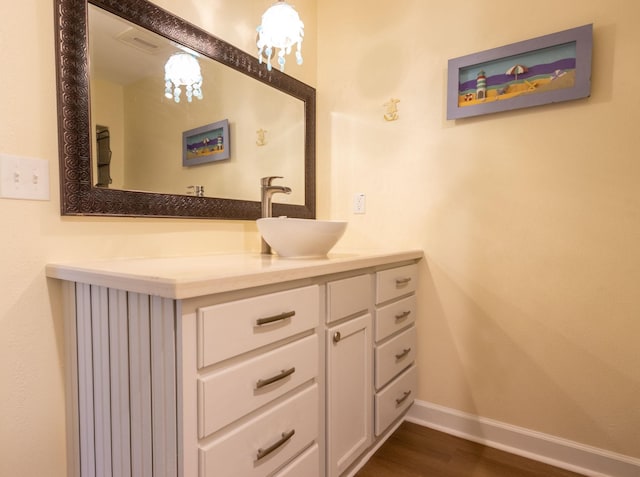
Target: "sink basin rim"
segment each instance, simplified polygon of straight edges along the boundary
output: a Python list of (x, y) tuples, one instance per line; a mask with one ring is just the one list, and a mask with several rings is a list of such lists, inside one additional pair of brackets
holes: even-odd
[(347, 225), (347, 221), (296, 218), (286, 217), (271, 217), (257, 219), (257, 226), (263, 238), (280, 257), (287, 258), (324, 258), (343, 235)]

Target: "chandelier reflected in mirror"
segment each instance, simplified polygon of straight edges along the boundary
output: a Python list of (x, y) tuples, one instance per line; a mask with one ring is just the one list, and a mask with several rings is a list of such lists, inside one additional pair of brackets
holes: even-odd
[(165, 97), (169, 99), (173, 98), (176, 103), (180, 103), (180, 96), (182, 92), (182, 86), (185, 86), (185, 93), (188, 101), (191, 102), (194, 96), (200, 100), (203, 98), (202, 89), (202, 84), (203, 80), (200, 67), (198, 61), (193, 55), (186, 53), (174, 53), (168, 60), (165, 65)]

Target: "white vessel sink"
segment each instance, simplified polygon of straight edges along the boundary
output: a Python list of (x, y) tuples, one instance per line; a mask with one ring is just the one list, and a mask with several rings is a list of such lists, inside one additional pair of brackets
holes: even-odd
[(279, 217), (263, 218), (257, 220), (257, 226), (263, 238), (280, 257), (301, 258), (324, 257), (342, 236), (346, 228), (347, 222)]

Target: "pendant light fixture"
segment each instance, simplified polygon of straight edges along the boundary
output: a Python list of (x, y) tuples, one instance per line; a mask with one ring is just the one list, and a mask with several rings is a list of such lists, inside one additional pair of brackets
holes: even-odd
[(263, 63), (263, 52), (266, 57), (267, 68), (270, 72), (272, 68), (271, 59), (274, 53), (274, 49), (278, 49), (277, 56), (277, 60), (281, 71), (284, 71), (285, 63), (285, 54), (291, 53), (292, 47), (297, 44), (295, 53), (297, 65), (301, 65), (303, 61), (301, 53), (301, 45), (304, 34), (304, 25), (295, 9), (284, 0), (279, 0), (265, 11), (262, 17), (262, 24), (257, 27), (258, 37), (257, 43), (259, 62)]
[(169, 99), (173, 98), (176, 103), (180, 103), (181, 86), (185, 86), (187, 101), (192, 102), (193, 95), (199, 99), (203, 99), (202, 90), (202, 84), (203, 80), (199, 63), (193, 55), (186, 53), (176, 53), (169, 58), (165, 65), (165, 96)]

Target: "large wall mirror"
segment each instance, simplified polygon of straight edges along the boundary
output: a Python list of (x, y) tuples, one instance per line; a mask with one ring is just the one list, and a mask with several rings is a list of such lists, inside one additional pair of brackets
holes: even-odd
[[(59, 129), (61, 180), (61, 211), (63, 215), (93, 215), (254, 219), (260, 216), (260, 177), (271, 175), (285, 176), (281, 183), (292, 188), (292, 195), (278, 197), (283, 203), (274, 203), (274, 215), (315, 218), (315, 89), (275, 69), (270, 72), (252, 56), (144, 0), (55, 0), (58, 31), (57, 54)], [(197, 59), (203, 75), (203, 98), (188, 101), (184, 89), (178, 102), (165, 95), (164, 65), (169, 57), (179, 52), (187, 52)], [(188, 162), (185, 138), (199, 144), (198, 131), (209, 126), (216, 135), (222, 122), (227, 126), (224, 147), (229, 154), (220, 160), (210, 153), (211, 160)]]

